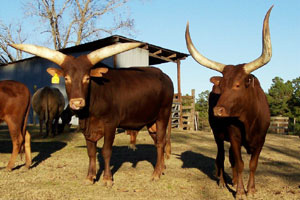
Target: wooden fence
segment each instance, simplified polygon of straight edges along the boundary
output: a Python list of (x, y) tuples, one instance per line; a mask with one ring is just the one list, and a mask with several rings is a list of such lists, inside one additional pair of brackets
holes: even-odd
[(178, 94), (175, 94), (174, 96), (172, 110), (172, 128), (177, 128), (185, 130), (196, 130), (198, 126), (198, 121), (196, 117), (195, 106), (195, 91), (194, 89), (191, 91), (192, 95), (181, 96), (181, 103), (178, 98)]
[(288, 133), (288, 129), (289, 119), (288, 117), (276, 116), (272, 116), (274, 117), (271, 117), (270, 127), (269, 128), (269, 132), (280, 134), (286, 134)]

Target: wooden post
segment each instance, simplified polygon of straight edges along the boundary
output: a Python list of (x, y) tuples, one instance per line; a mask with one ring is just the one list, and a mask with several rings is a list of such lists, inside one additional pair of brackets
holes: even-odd
[(192, 130), (196, 130), (195, 125), (195, 89), (192, 89), (192, 100), (191, 107), (192, 105), (191, 114), (191, 128)]
[(181, 63), (179, 59), (177, 61), (177, 77), (178, 93), (178, 100), (180, 104), (179, 123), (179, 129), (182, 129), (183, 128), (182, 119), (182, 105), (181, 90), (181, 85), (180, 81), (181, 83), (180, 77), (181, 73), (180, 75), (180, 65)]

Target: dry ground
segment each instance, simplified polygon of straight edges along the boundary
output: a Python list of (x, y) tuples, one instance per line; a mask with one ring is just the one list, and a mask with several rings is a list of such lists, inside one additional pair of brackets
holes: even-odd
[[(172, 158), (166, 162), (167, 168), (163, 177), (158, 181), (150, 181), (156, 159), (156, 150), (149, 135), (144, 131), (139, 134), (137, 140), (137, 150), (133, 151), (127, 147), (129, 142), (129, 136), (122, 134), (118, 134), (115, 139), (111, 164), (114, 180), (113, 188), (106, 188), (102, 184), (103, 161), (98, 153), (98, 180), (94, 185), (85, 185), (84, 180), (87, 173), (88, 161), (84, 138), (81, 133), (64, 133), (53, 139), (40, 139), (37, 135), (35, 130), (31, 130), (33, 136), (32, 147), (33, 164), (31, 170), (24, 170), (23, 164), (25, 160), (17, 159), (16, 168), (11, 172), (7, 172), (5, 168), (8, 162), (11, 151), (11, 143), (7, 133), (3, 129), (0, 133), (0, 199), (6, 200), (11, 199), (37, 199), (41, 200), (46, 199), (118, 199), (122, 200), (131, 199), (234, 199), (234, 188), (229, 184), (227, 188), (218, 188), (215, 173), (214, 162), (216, 154), (216, 146), (212, 134), (208, 132), (193, 132), (173, 130), (172, 135)], [(256, 187), (258, 191), (255, 197), (247, 198), (250, 199), (300, 199), (300, 138), (293, 136), (286, 136), (269, 134), (261, 155), (256, 176)], [(232, 175), (228, 157), (228, 145), (226, 145), (226, 152), (225, 169), (227, 178), (230, 182)], [(244, 183), (247, 183), (248, 175), (248, 165), (249, 157), (243, 150), (243, 156), (245, 164)], [(98, 144), (98, 151), (101, 152), (102, 140)]]

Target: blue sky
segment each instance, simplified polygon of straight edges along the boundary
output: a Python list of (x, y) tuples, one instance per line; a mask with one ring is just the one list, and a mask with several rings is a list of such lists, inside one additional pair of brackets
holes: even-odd
[[(131, 13), (134, 19), (137, 32), (135, 38), (132, 38), (188, 54), (186, 47), (184, 34), (187, 21), (190, 21), (190, 32), (194, 43), (198, 50), (206, 57), (225, 64), (238, 64), (252, 61), (260, 56), (262, 48), (262, 27), (264, 16), (269, 8), (274, 5), (270, 18), (270, 26), (271, 38), (273, 49), (273, 56), (270, 62), (265, 66), (257, 70), (253, 73), (260, 81), (262, 87), (266, 92), (271, 85), (273, 78), (277, 76), (282, 78), (286, 81), (291, 80), (300, 76), (300, 1), (298, 0), (188, 0), (184, 1), (180, 0), (144, 0), (142, 1), (134, 0), (130, 3)], [(181, 62), (181, 86), (183, 94), (191, 93), (191, 89), (196, 89), (196, 94), (206, 90), (210, 90), (212, 85), (209, 81), (209, 77), (221, 75), (219, 73), (201, 66), (190, 57)], [(22, 7), (19, 0), (10, 1), (6, 0), (1, 0), (0, 17), (1, 20), (18, 20), (22, 19), (23, 13)], [(176, 93), (177, 91), (177, 85), (176, 64), (170, 63), (157, 66), (170, 76), (174, 83)], [(27, 19), (21, 23), (31, 24)]]

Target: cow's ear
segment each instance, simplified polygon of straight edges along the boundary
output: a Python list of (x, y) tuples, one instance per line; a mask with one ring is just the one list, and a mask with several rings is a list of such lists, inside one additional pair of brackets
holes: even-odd
[(63, 76), (63, 70), (56, 68), (47, 68), (47, 71), (50, 75), (54, 76), (55, 74), (59, 76)]
[(219, 86), (220, 82), (222, 78), (223, 77), (215, 76), (210, 78), (210, 82), (217, 86)]
[(246, 77), (245, 82), (245, 87), (248, 88), (250, 86), (254, 87), (254, 83), (255, 79), (254, 81), (254, 76), (250, 75)]
[(109, 68), (94, 68), (96, 69), (91, 69), (90, 74), (91, 77), (102, 77), (103, 75), (101, 74), (107, 73), (108, 69)]

